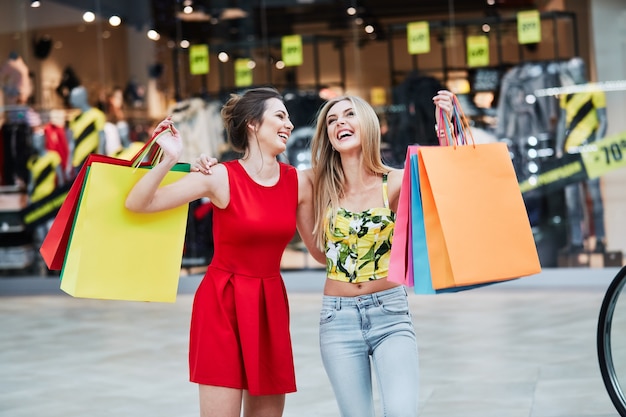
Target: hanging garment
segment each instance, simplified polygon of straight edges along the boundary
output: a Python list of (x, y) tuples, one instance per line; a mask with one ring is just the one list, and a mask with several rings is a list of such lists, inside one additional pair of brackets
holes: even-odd
[(400, 84), (393, 89), (393, 108), (397, 110), (387, 112), (388, 130), (384, 138), (385, 142), (390, 144), (394, 161), (404, 161), (407, 147), (412, 144), (429, 145), (437, 145), (438, 141), (434, 128), (435, 122), (434, 109), (432, 99), (444, 87), (436, 78), (413, 72)]
[(87, 158), (89, 154), (98, 152), (100, 144), (100, 132), (103, 131), (106, 120), (105, 114), (100, 110), (96, 108), (90, 108), (89, 110), (82, 112), (78, 115), (68, 124), (73, 137), (74, 145), (72, 160), (72, 166), (75, 168), (80, 168)]
[(2, 185), (15, 185), (19, 183), (28, 184), (29, 175), (26, 163), (29, 157), (33, 153), (30, 141), (32, 133), (32, 129), (26, 122), (17, 122), (19, 123), (7, 122), (2, 127), (3, 151), (3, 160)]
[(61, 164), (61, 157), (56, 151), (48, 151), (41, 155), (34, 155), (28, 160), (27, 164), (30, 174), (30, 179), (32, 186), (29, 192), (29, 197), (31, 202), (36, 202), (49, 195), (56, 189), (59, 180), (57, 172)]
[(558, 104), (554, 98), (549, 96), (541, 97), (535, 97), (534, 92), (541, 89), (556, 87), (560, 86), (559, 67), (554, 61), (544, 63), (528, 63), (519, 65), (512, 68), (505, 74), (502, 81), (497, 111), (497, 123), (496, 134), (500, 139), (508, 138), (514, 141), (520, 139), (524, 140), (531, 136), (536, 136), (547, 133), (553, 133), (555, 129), (553, 121), (558, 117)]
[(123, 148), (120, 134), (118, 129), (115, 124), (110, 122), (106, 122), (104, 126), (105, 146), (105, 154), (111, 156), (115, 155), (118, 152)]
[(185, 146), (181, 157), (181, 161), (189, 162), (194, 160), (202, 153), (212, 157), (218, 157), (220, 151), (220, 147), (225, 143), (225, 132), (220, 113), (222, 103), (217, 101), (206, 101), (200, 98), (192, 98), (177, 103), (169, 109), (168, 114), (172, 114), (172, 119), (184, 140)]
[(66, 132), (64, 127), (56, 125), (52, 123), (47, 123), (44, 127), (45, 145), (46, 149), (56, 152), (60, 156), (62, 169), (63, 168), (64, 173), (69, 167), (69, 156), (70, 152)]
[(599, 121), (596, 110), (606, 108), (606, 97), (604, 91), (583, 91), (561, 96), (560, 101), (560, 107), (565, 110), (566, 124), (566, 139), (564, 147), (566, 151), (595, 140), (597, 130), (599, 126)]

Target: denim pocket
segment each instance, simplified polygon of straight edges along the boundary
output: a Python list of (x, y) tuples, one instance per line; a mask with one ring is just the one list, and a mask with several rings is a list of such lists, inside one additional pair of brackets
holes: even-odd
[(409, 315), (409, 309), (408, 302), (406, 298), (396, 297), (386, 299), (381, 301), (381, 309), (386, 313), (394, 315)]
[(331, 322), (335, 317), (336, 313), (336, 310), (332, 309), (322, 309), (320, 312), (320, 325)]

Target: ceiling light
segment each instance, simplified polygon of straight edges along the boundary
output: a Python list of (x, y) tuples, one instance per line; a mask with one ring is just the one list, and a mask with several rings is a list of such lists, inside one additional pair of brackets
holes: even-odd
[(95, 19), (95, 15), (93, 12), (89, 11), (88, 11), (83, 14), (83, 20), (88, 23), (90, 23), (94, 21)]
[(120, 25), (121, 23), (121, 18), (118, 16), (114, 16), (116, 15), (109, 17), (109, 24), (112, 26), (116, 27)]
[(37, 8), (41, 6), (41, 2), (37, 0), (33, 0), (32, 2), (31, 0), (31, 7), (33, 8)]
[(184, 39), (180, 41), (180, 47), (184, 49), (185, 49), (189, 48), (190, 44), (191, 43), (187, 40)]
[(229, 61), (229, 57), (228, 53), (224, 52), (220, 52), (218, 55), (218, 57), (219, 61), (224, 63)]
[(147, 33), (147, 37), (152, 40), (155, 41), (159, 40), (160, 39), (160, 35), (157, 31), (150, 29)]
[(356, 14), (356, 8), (353, 7), (349, 7), (346, 11), (348, 15), (352, 16)]

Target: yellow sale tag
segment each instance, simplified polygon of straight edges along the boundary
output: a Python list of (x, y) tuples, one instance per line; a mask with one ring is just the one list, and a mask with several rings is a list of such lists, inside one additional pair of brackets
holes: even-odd
[(189, 50), (189, 60), (190, 72), (192, 75), (196, 75), (205, 74), (209, 73), (209, 50), (208, 45), (192, 45)]
[(418, 22), (412, 22), (407, 24), (407, 42), (409, 54), (421, 54), (430, 52), (430, 40), (429, 23), (425, 21)]
[(610, 171), (626, 166), (626, 131), (609, 136), (585, 146), (581, 150), (581, 154), (588, 178), (596, 178), (601, 176)]
[(246, 87), (252, 85), (253, 81), (253, 77), (252, 70), (249, 66), (249, 59), (245, 58), (239, 58), (241, 59), (236, 59), (234, 64), (235, 68), (235, 86), (240, 87)]
[(539, 43), (541, 40), (541, 20), (539, 11), (535, 10), (529, 11), (517, 12), (517, 19), (518, 41), (520, 44)]
[(282, 59), (286, 66), (298, 66), (302, 65), (303, 61), (303, 56), (302, 39), (300, 35), (290, 35), (282, 37), (281, 45), (282, 49)]
[(373, 87), (370, 91), (371, 102), (370, 104), (374, 106), (381, 106), (385, 105), (387, 101), (386, 96), (386, 92), (385, 88), (381, 87)]
[(489, 66), (489, 40), (487, 36), (481, 35), (475, 36), (468, 36), (466, 45), (467, 47), (467, 65), (470, 67), (474, 67)]

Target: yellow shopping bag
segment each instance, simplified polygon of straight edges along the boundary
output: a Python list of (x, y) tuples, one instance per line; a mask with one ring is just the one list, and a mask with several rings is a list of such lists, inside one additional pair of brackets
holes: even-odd
[[(123, 206), (131, 187), (148, 171), (145, 169), (94, 162), (88, 169), (73, 226), (61, 275), (61, 289), (74, 297), (119, 300), (165, 302), (175, 302), (182, 258), (188, 211), (188, 205), (157, 213), (133, 213)], [(173, 182), (185, 175), (189, 168), (189, 164), (180, 164), (175, 167), (184, 171), (170, 171), (164, 180), (164, 184)]]

